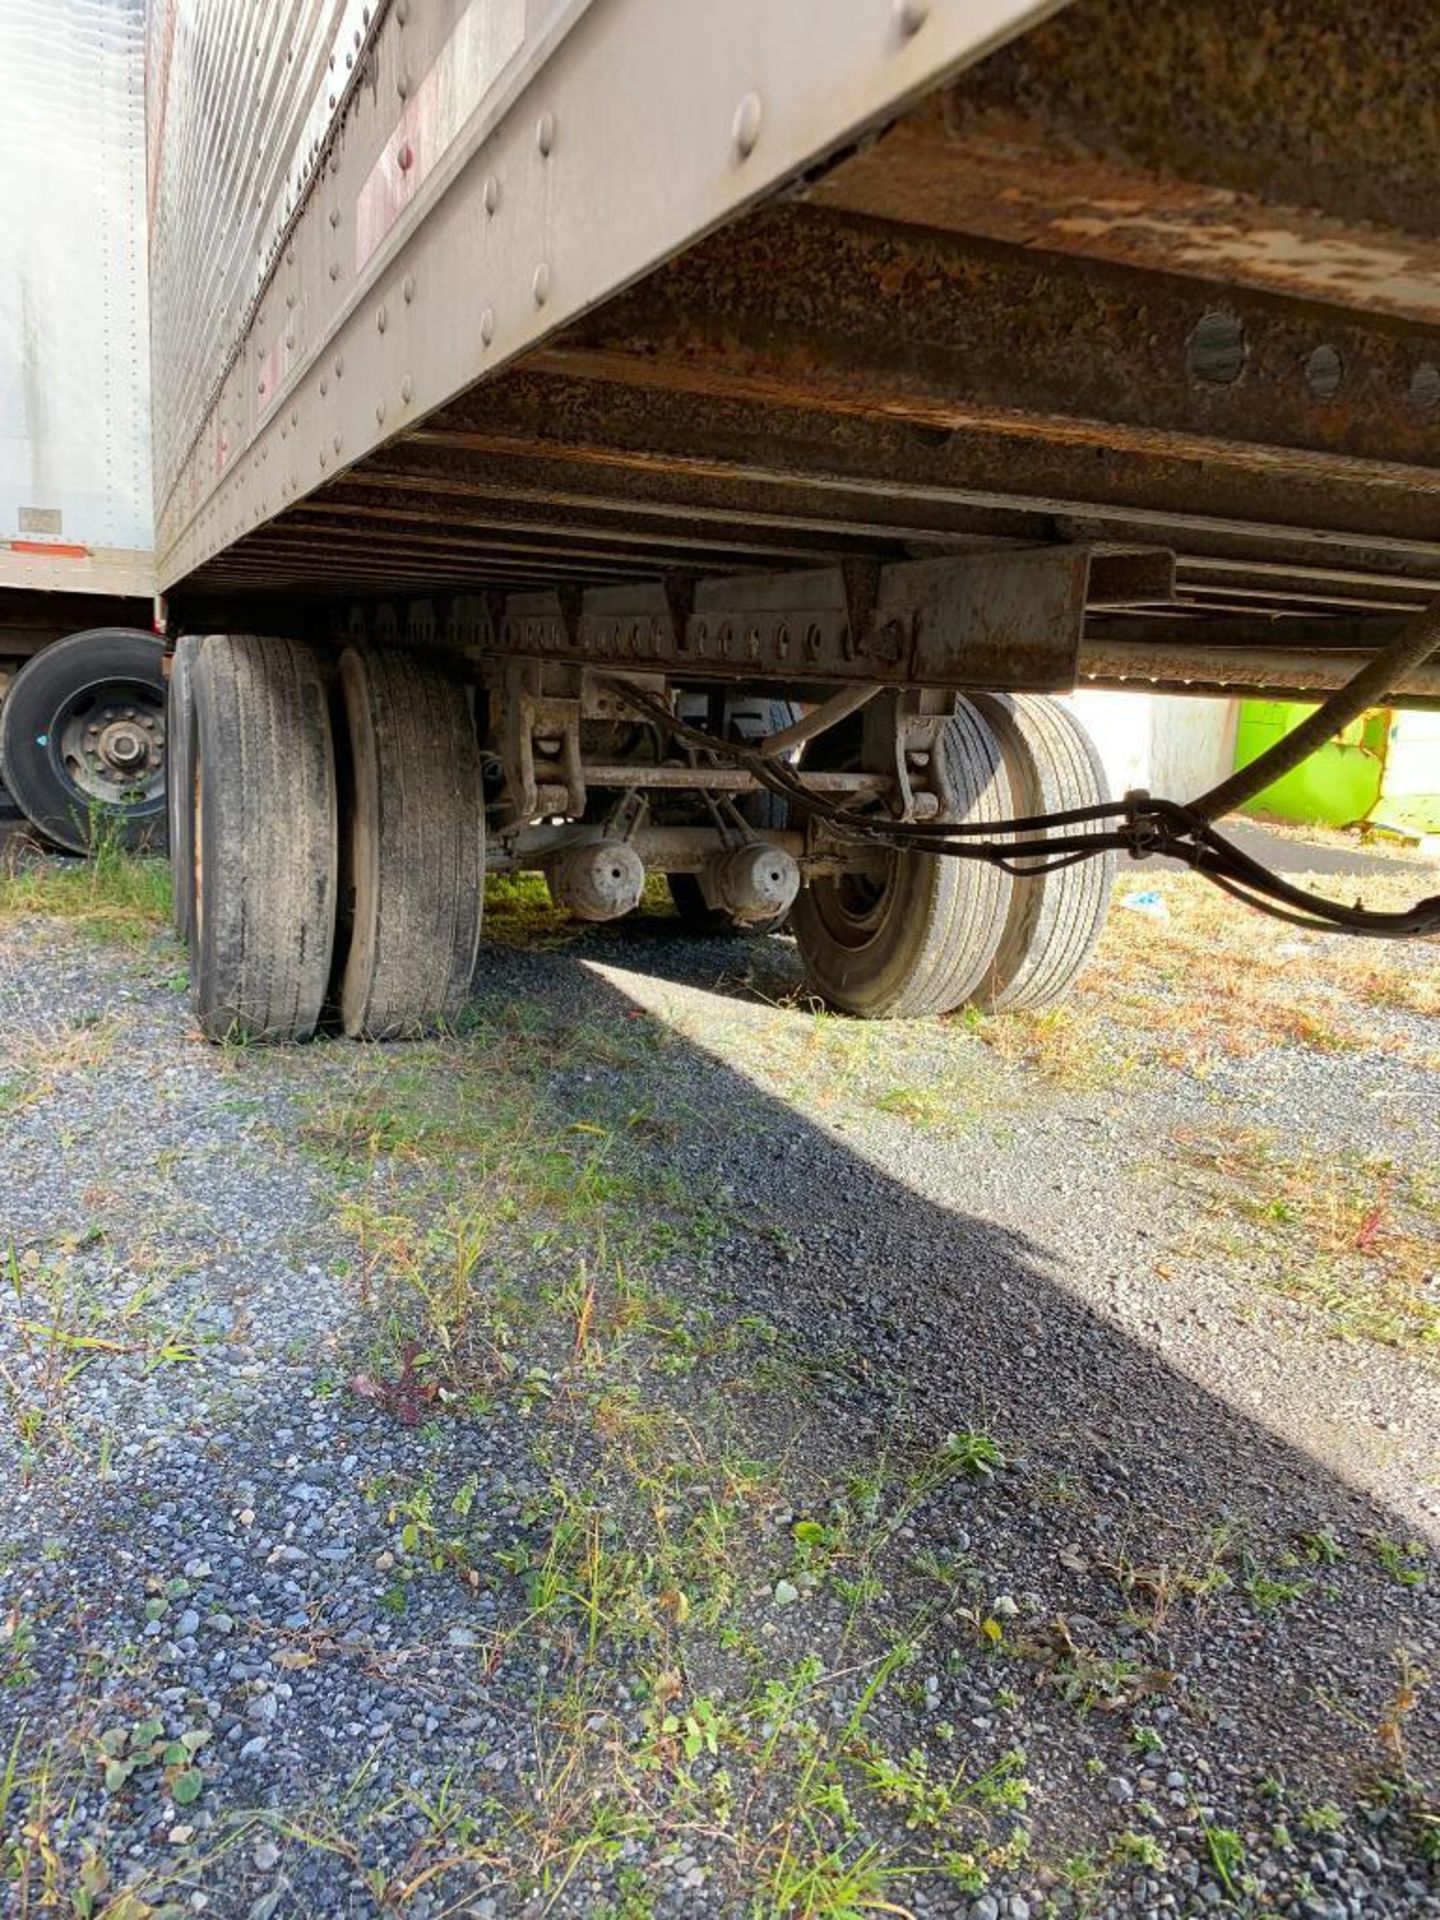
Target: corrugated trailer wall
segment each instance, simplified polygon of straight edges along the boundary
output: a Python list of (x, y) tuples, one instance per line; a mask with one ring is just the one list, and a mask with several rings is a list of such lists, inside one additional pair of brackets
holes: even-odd
[(233, 355), (319, 156), (319, 146), (350, 76), (366, 29), (378, 7), (359, 0), (152, 0), (148, 26), (149, 207), (151, 228), (154, 365), (162, 378), (155, 420), (155, 461), (160, 498), (166, 498)]
[(145, 239), (144, 0), (47, 0), (44, 8), (0, 5), (0, 76), (4, 79), (5, 113), (0, 118), (0, 177), (5, 183), (0, 229), (0, 586), (147, 594), (152, 590), (153, 505), (149, 445), (150, 380)]

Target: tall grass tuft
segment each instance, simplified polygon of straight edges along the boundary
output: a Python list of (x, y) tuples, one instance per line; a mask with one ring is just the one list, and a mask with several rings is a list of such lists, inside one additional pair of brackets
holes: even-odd
[(79, 925), (97, 938), (132, 942), (145, 939), (169, 921), (171, 896), (168, 863), (163, 857), (132, 851), (123, 844), (118, 820), (96, 813), (91, 854), (86, 858), (41, 853), (27, 838), (16, 839), (0, 856), (0, 928), (24, 916), (60, 919)]

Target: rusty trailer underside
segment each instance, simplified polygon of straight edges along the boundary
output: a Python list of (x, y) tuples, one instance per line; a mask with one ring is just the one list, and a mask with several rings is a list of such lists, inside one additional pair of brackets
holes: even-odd
[[(1381, 645), (1440, 585), (1440, 11), (1418, 0), (1076, 0), (902, 114), (387, 442), (210, 559), (171, 590), (182, 623), (261, 621), (285, 607), (799, 570), (1066, 542), (1170, 550), (1174, 587), (1148, 603), (1090, 607), (1082, 668), (1097, 683), (1306, 686), (1303, 661)], [(1433, 663), (1410, 692), (1440, 694)]]

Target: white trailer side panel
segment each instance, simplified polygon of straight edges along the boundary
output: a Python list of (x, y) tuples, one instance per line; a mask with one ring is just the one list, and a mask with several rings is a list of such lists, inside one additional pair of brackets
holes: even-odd
[(6, 108), (0, 119), (0, 178), (6, 182), (0, 224), (0, 586), (147, 595), (153, 590), (153, 505), (149, 437), (150, 376), (145, 237), (144, 0), (47, 0), (44, 6), (0, 5), (0, 72)]
[[(377, 446), (925, 90), (1061, 4), (1061, 0), (645, 0), (384, 0), (359, 9), (320, 0), (166, 0), (150, 39), (160, 580), (167, 588)], [(297, 19), (294, 60), (276, 65), (292, 14)]]

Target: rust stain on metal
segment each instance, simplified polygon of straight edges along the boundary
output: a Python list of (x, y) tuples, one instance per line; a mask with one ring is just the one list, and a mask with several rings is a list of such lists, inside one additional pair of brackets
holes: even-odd
[(1203, 183), (1274, 204), (1322, 210), (1334, 221), (1378, 234), (1440, 238), (1433, 156), (1440, 147), (1440, 101), (1432, 80), (1440, 60), (1440, 14), (1429, 0), (1210, 0), (1158, 5), (1153, 0), (1078, 0), (965, 75), (921, 110), (957, 130), (993, 109), (1044, 121), (1055, 149), (1121, 160), (1160, 179)]
[[(1197, 377), (1191, 339), (1217, 304), (1212, 294), (1174, 276), (802, 206), (768, 208), (702, 246), (532, 357), (531, 366), (630, 383), (749, 393), (779, 404), (892, 413), (944, 430), (984, 416), (996, 426), (1043, 417), (1069, 421), (1078, 444), (1106, 445), (1117, 429), (1204, 434), (1232, 443), (1434, 464), (1434, 424), (1408, 397), (1414, 370), (1434, 336), (1409, 337), (1388, 320), (1335, 309), (1321, 333), (1310, 310), (1273, 295), (1230, 288), (1221, 306), (1244, 330), (1241, 376), (1222, 383)], [(1319, 408), (1303, 369), (1323, 340), (1348, 369), (1338, 391)]]
[[(1244, 694), (1282, 688), (1288, 693), (1302, 695), (1330, 691), (1342, 686), (1373, 658), (1372, 653), (1323, 648), (1313, 652), (1283, 647), (1217, 646), (1198, 630), (1193, 638), (1123, 642), (1087, 638), (1079, 650), (1079, 678), (1092, 684), (1143, 685)], [(1394, 691), (1403, 700), (1432, 702), (1440, 698), (1440, 668), (1428, 666), (1413, 670)]]
[(813, 204), (1059, 253), (1327, 302), (1432, 323), (1440, 318), (1440, 243), (1430, 238), (1352, 225), (1312, 208), (1275, 203), (1231, 188), (1142, 169), (1131, 161), (1055, 147), (1048, 125), (994, 110), (956, 130), (902, 124), (883, 140), (846, 161), (809, 190)]
[[(1221, 637), (1291, 625), (1290, 654), (1336, 646), (1358, 615), (1395, 616), (1440, 590), (1440, 92), (1440, 9), (1423, 0), (1166, 0), (1079, 0), (916, 105), (783, 201), (756, 206), (499, 374), (483, 381), (206, 565), (196, 592), (393, 595), (585, 587), (858, 562), (876, 568), (970, 552), (1098, 543), (1176, 551), (1174, 578), (1143, 558), (1091, 559), (1089, 608), (1144, 607), (1167, 626), (1146, 641), (1220, 661)], [(1021, 613), (996, 586), (966, 613), (969, 647), (998, 677)], [(912, 649), (949, 643), (877, 617), (858, 638), (876, 669), (899, 674)]]

